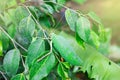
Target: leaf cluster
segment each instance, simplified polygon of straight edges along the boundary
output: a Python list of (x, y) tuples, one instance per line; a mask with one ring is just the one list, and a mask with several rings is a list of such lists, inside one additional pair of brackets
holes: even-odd
[[(87, 73), (89, 78), (91, 79), (100, 80), (118, 80), (120, 77), (119, 78), (120, 71), (119, 66), (102, 55), (102, 54), (106, 55), (108, 52), (110, 41), (110, 30), (104, 28), (104, 27), (100, 19), (94, 12), (90, 12), (86, 14), (84, 14), (80, 11), (71, 9), (65, 6), (64, 5), (66, 1), (67, 0), (40, 0), (43, 2), (42, 3), (35, 6), (31, 5), (27, 5), (28, 1), (21, 0), (18, 2), (15, 0), (11, 0), (9, 3), (5, 2), (4, 6), (0, 8), (0, 55), (3, 59), (0, 61), (1, 63), (0, 68), (0, 72), (2, 76), (0, 79), (4, 79), (17, 80), (79, 80), (79, 77), (76, 77), (76, 73), (79, 72)], [(65, 12), (61, 13), (62, 16), (65, 16), (65, 22), (73, 34), (73, 36), (70, 35), (63, 32), (58, 28), (62, 28), (63, 24), (59, 24), (62, 22), (58, 22), (58, 17), (54, 16), (59, 13), (62, 8), (65, 8)], [(60, 19), (64, 20), (63, 18)]]

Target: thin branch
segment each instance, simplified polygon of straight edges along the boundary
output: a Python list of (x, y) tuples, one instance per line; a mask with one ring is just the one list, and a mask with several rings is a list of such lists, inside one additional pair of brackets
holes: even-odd
[(29, 13), (33, 18), (40, 29), (40, 31), (41, 29), (43, 33), (45, 38), (46, 38), (49, 43), (50, 44), (51, 44), (49, 39), (47, 39), (47, 34), (46, 36), (45, 31), (40, 24), (35, 18), (33, 14), (30, 12), (29, 8), (25, 5), (23, 5), (27, 10)]
[(66, 9), (72, 10), (73, 11), (77, 14), (79, 15), (83, 15), (83, 14), (77, 11), (76, 10), (63, 5), (52, 1), (42, 1), (45, 2), (50, 2), (54, 4), (58, 5)]
[[(40, 31), (41, 29), (44, 34), (45, 38), (47, 38), (46, 33), (45, 35), (45, 31), (40, 24), (35, 18), (33, 14), (30, 12), (29, 8), (25, 5), (23, 5), (27, 10), (29, 13), (33, 18), (40, 29)], [(49, 40), (48, 41), (49, 43)]]
[(15, 45), (16, 44), (22, 49), (27, 52), (28, 50), (21, 45), (17, 42), (14, 40)]
[(24, 69), (26, 69), (26, 68), (22, 55), (20, 55), (22, 62)]
[[(66, 9), (69, 9), (80, 15), (80, 13), (73, 9), (63, 5), (55, 2), (53, 1), (42, 1), (42, 3), (47, 3), (51, 2), (52, 3), (60, 6)], [(27, 1), (24, 3), (28, 3), (32, 1)], [(22, 4), (20, 3), (22, 5), (24, 5), (22, 2)], [(25, 6), (26, 6), (27, 5), (25, 5)]]
[(22, 56), (21, 54), (22, 65), (23, 63), (24, 70), (23, 74), (27, 75), (28, 73), (28, 66), (26, 66)]
[(46, 54), (36, 61), (39, 62), (52, 53), (50, 52)]
[(14, 41), (6, 31), (0, 26), (0, 29), (5, 33), (8, 38), (10, 38), (10, 39), (12, 42), (15, 48), (17, 49), (16, 45), (15, 45)]
[(9, 34), (0, 26), (0, 28), (6, 35), (12, 42), (13, 40)]
[(15, 48), (17, 48), (15, 44), (16, 44), (20, 47), (25, 51), (27, 52), (27, 49), (26, 49), (13, 39), (4, 29), (0, 26), (0, 28), (6, 35), (12, 42)]
[(52, 41), (50, 41), (50, 52), (49, 52), (43, 56), (39, 59), (36, 61), (39, 62), (52, 53)]
[(5, 80), (7, 80), (7, 79), (3, 72), (1, 70), (0, 72), (2, 76), (3, 76)]
[(29, 8), (25, 5), (23, 5), (27, 10), (32, 17), (35, 21), (40, 29), (41, 30), (43, 31), (43, 29), (41, 25), (39, 23), (35, 18), (31, 12), (30, 12)]
[[(52, 43), (50, 42), (52, 41), (48, 40), (52, 38), (47, 37), (46, 32), (45, 34), (45, 30), (43, 30), (44, 37), (46, 38), (49, 43), (50, 44)], [(48, 38), (48, 39), (47, 39), (47, 38)]]

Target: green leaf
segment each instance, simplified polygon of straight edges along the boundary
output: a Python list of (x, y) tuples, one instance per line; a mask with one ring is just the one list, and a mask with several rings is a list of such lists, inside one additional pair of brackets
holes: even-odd
[[(115, 80), (113, 79), (118, 80), (120, 77), (118, 74), (120, 74), (120, 67), (116, 64), (108, 59), (104, 56), (102, 55), (93, 48), (91, 46), (87, 45), (86, 46), (86, 50), (81, 53), (80, 55), (83, 54), (84, 56), (84, 57), (83, 57), (85, 61), (84, 62), (82, 69), (82, 71), (87, 72), (89, 77), (94, 79), (97, 80), (95, 79), (104, 80)], [(87, 57), (85, 57), (86, 56), (87, 54)]]
[(16, 37), (16, 41), (20, 44), (25, 48), (28, 49), (28, 47), (30, 44), (32, 40), (32, 37), (19, 34), (18, 32), (15, 36)]
[(65, 4), (66, 0), (57, 0), (57, 3), (62, 4), (62, 5)]
[(2, 13), (4, 14), (0, 14), (0, 17), (4, 23), (5, 26), (8, 26), (11, 22), (10, 15), (8, 13), (4, 12)]
[(81, 39), (77, 33), (75, 35), (77, 43), (83, 47), (84, 49), (84, 40)]
[(72, 46), (80, 58), (82, 59), (83, 63), (81, 66), (81, 69), (82, 71), (87, 73), (89, 78), (91, 79), (100, 80), (119, 80), (120, 78), (119, 73), (120, 75), (120, 66), (119, 66), (110, 60), (108, 59), (97, 51), (96, 49), (89, 45), (85, 44), (85, 49), (81, 49), (81, 47), (77, 44), (75, 39), (73, 38), (75, 37), (69, 36), (64, 36), (67, 41), (69, 42), (70, 46)]
[(50, 14), (48, 13), (53, 14), (54, 12), (54, 11), (53, 7), (47, 4), (44, 4), (41, 6), (46, 14)]
[(45, 17), (40, 18), (40, 24), (45, 27), (50, 28), (51, 26), (51, 24), (48, 18), (48, 17), (45, 16)]
[(35, 19), (39, 20), (40, 17), (44, 17), (45, 15), (42, 10), (39, 9), (39, 7), (33, 6), (29, 6), (29, 9), (32, 14), (35, 18)]
[[(99, 38), (100, 38), (99, 41), (101, 42), (99, 48), (98, 47), (99, 52), (100, 52), (105, 55), (108, 55), (109, 53), (110, 48), (109, 50), (109, 48), (111, 44), (110, 45), (111, 41), (111, 30), (109, 29), (105, 29), (105, 33), (103, 33), (99, 34), (101, 35)], [(103, 34), (105, 35), (103, 36), (102, 37)], [(103, 38), (103, 39), (102, 40), (102, 38)], [(105, 38), (105, 39), (104, 40), (104, 38)]]
[[(78, 56), (74, 50), (72, 46), (71, 47), (69, 43), (65, 38), (65, 37), (59, 35), (53, 34), (52, 35), (52, 39), (53, 45), (63, 58), (68, 62), (73, 65), (78, 65), (79, 67), (82, 63), (82, 61)], [(69, 56), (68, 57), (68, 55), (69, 55)]]
[(93, 12), (89, 12), (88, 15), (91, 19), (100, 24), (101, 24), (101, 19)]
[(67, 62), (61, 62), (66, 69), (70, 69), (70, 64)]
[(38, 30), (37, 34), (37, 38), (38, 37), (44, 38), (44, 34), (42, 30)]
[(22, 73), (20, 74), (18, 74), (12, 77), (11, 80), (26, 80), (24, 74)]
[(5, 1), (0, 0), (1, 4), (0, 2), (0, 13), (4, 11), (6, 11), (4, 10), (9, 8), (17, 5), (16, 0), (3, 0)]
[(57, 72), (58, 74), (62, 79), (63, 80), (68, 80), (69, 79), (68, 72), (67, 71), (61, 63), (59, 63), (57, 68)]
[(28, 48), (29, 44), (31, 43), (33, 34), (34, 34), (35, 28), (35, 23), (30, 16), (29, 17), (25, 17), (24, 20), (23, 18), (19, 24), (19, 26), (17, 28), (18, 34), (16, 35), (17, 39), (17, 40), (20, 44), (26, 48)]
[(74, 0), (72, 1), (82, 4), (87, 0)]
[[(9, 39), (0, 29), (0, 39), (2, 42), (3, 50), (7, 51), (6, 50), (8, 49), (9, 45)], [(4, 44), (3, 45), (3, 43), (4, 43)]]
[(20, 57), (20, 53), (19, 50), (15, 49), (8, 51), (4, 58), (3, 63), (3, 68), (4, 68), (6, 73), (10, 76), (12, 76), (16, 74), (19, 66)]
[(22, 6), (18, 6), (16, 9), (15, 14), (15, 16), (17, 24), (19, 24), (20, 21), (24, 18), (29, 16), (29, 14), (27, 10), (23, 7)]
[[(19, 24), (16, 22), (16, 15), (15, 17), (16, 12), (15, 14), (16, 9), (14, 7), (13, 9), (9, 9), (6, 13), (8, 13), (10, 18), (9, 18), (11, 22), (10, 23), (9, 25), (8, 23), (8, 28), (10, 24), (10, 26), (13, 25), (15, 26)], [(12, 24), (11, 25), (11, 23), (12, 23)]]
[(17, 6), (17, 1), (15, 0), (11, 0), (11, 1), (8, 2), (10, 3), (6, 2), (9, 4), (5, 5), (9, 8), (10, 7)]
[(78, 18), (77, 12), (76, 14), (75, 11), (68, 9), (65, 11), (65, 17), (67, 22), (69, 26), (72, 31), (75, 31), (76, 25), (75, 25)]
[(63, 7), (59, 6), (62, 5), (64, 5), (66, 2), (66, 0), (56, 0), (57, 2), (57, 4), (61, 4), (59, 5), (56, 5), (55, 8), (59, 10), (60, 9)]
[(20, 21), (18, 29), (18, 32), (23, 35), (28, 36), (33, 36), (35, 28), (35, 23), (31, 17), (29, 16), (27, 17), (26, 17)]
[(3, 56), (3, 50), (2, 45), (2, 41), (0, 39), (0, 56)]
[(38, 39), (32, 43), (31, 44), (28, 49), (27, 63), (29, 67), (31, 67), (36, 59), (44, 54), (45, 50), (45, 41), (41, 38), (39, 39)]
[(87, 42), (90, 36), (90, 23), (88, 19), (84, 17), (81, 16), (77, 21), (76, 25), (77, 27), (76, 26), (76, 31), (79, 37), (86, 42)]
[(89, 44), (97, 48), (100, 46), (99, 36), (93, 31), (91, 29), (91, 34), (89, 39), (88, 42)]
[(107, 37), (105, 29), (103, 25), (99, 25), (99, 33), (100, 41), (102, 42), (106, 42), (107, 41)]
[(10, 25), (8, 29), (8, 32), (11, 37), (14, 38), (16, 33), (16, 26), (14, 25)]
[(40, 80), (47, 76), (56, 64), (56, 60), (54, 55), (53, 54), (52, 52), (50, 55), (49, 55), (41, 61), (39, 62), (33, 63), (35, 64), (31, 67), (30, 71), (30, 75), (28, 76), (30, 76), (30, 80), (38, 80), (39, 79)]
[[(7, 2), (7, 0), (3, 0), (5, 1), (1, 3), (0, 4), (0, 13), (5, 9)], [(1, 0), (0, 0), (0, 2), (3, 1)]]

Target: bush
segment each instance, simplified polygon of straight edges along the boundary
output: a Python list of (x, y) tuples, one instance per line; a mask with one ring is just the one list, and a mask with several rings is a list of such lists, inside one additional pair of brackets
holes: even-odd
[[(81, 75), (77, 76), (78, 73), (85, 73), (84, 75), (90, 79), (101, 80), (119, 80), (120, 68), (118, 65), (108, 59), (104, 56), (108, 53), (110, 41), (110, 31), (109, 29), (105, 29), (100, 19), (94, 12), (90, 12), (86, 14), (85, 14), (80, 11), (71, 9), (65, 6), (66, 0), (41, 0), (41, 2), (30, 1), (19, 0), (21, 1), (11, 0), (12, 1), (5, 0), (3, 5), (2, 3), (1, 5), (0, 12), (0, 52), (1, 60), (0, 71), (1, 75), (0, 79), (4, 79), (19, 80), (61, 80), (79, 80)], [(60, 10), (64, 8), (65, 12)], [(65, 25), (69, 26), (69, 28), (65, 26)], [(56, 16), (59, 15), (61, 16)]]

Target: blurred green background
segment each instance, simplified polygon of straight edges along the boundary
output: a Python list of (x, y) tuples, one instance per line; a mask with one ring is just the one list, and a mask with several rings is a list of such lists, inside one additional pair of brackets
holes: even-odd
[(106, 27), (110, 27), (112, 31), (112, 44), (119, 45), (120, 47), (120, 36), (119, 38), (120, 34), (120, 0), (85, 0), (87, 1), (83, 4), (79, 5), (75, 3), (71, 2), (68, 2), (67, 6), (72, 7), (74, 9), (78, 9), (84, 11), (84, 12), (93, 11), (100, 17), (102, 21), (105, 26)]

